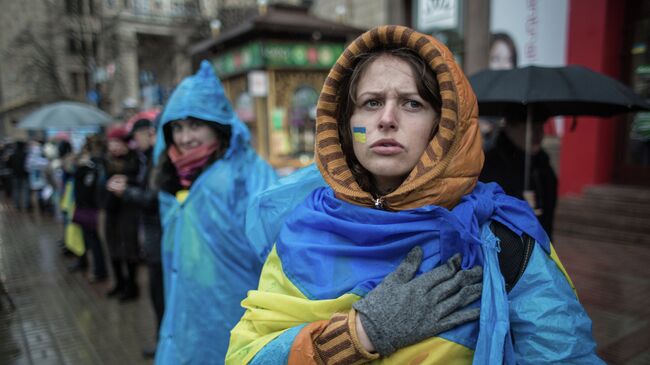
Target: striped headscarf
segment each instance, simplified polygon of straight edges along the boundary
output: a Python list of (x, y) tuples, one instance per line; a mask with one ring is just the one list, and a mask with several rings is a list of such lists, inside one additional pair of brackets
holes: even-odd
[(427, 205), (437, 205), (450, 209), (456, 205), (462, 197), (473, 190), (484, 161), (480, 133), (477, 122), (478, 109), (475, 96), (466, 78), (447, 47), (432, 37), (402, 26), (381, 26), (364, 33), (349, 45), (331, 69), (322, 89), (317, 106), (316, 137), (316, 163), (325, 180), (342, 200), (365, 206), (374, 206), (372, 194), (360, 188), (347, 164), (338, 134), (337, 107), (340, 99), (348, 96), (340, 93), (340, 83), (343, 78), (352, 73), (356, 56), (386, 47), (405, 47), (415, 51), (435, 73), (440, 89), (442, 108), (438, 130), (425, 150), (416, 166), (397, 189), (384, 197), (383, 206), (391, 210), (411, 209)]

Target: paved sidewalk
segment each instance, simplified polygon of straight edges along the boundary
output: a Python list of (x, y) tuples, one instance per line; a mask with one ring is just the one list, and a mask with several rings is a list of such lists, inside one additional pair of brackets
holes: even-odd
[[(73, 261), (61, 256), (55, 241), (60, 237), (60, 226), (51, 218), (16, 212), (7, 204), (0, 202), (0, 276), (18, 309), (10, 312), (5, 298), (0, 298), (0, 364), (148, 364), (140, 356), (141, 348), (152, 340), (154, 320), (146, 293), (146, 276), (143, 267), (140, 271), (140, 285), (143, 294), (137, 302), (121, 304), (104, 296), (109, 284), (90, 284), (82, 274), (69, 274), (65, 268)], [(599, 345), (598, 352), (609, 365), (650, 365), (650, 248), (639, 245), (624, 245), (575, 239), (558, 236), (556, 240), (556, 249), (575, 283), (581, 300), (594, 321), (594, 333)]]
[(650, 365), (650, 246), (616, 244), (557, 236), (555, 247), (562, 261), (576, 286), (579, 297), (593, 321), (593, 332), (598, 345), (598, 353), (609, 365)]
[(0, 312), (0, 364), (149, 364), (141, 356), (141, 348), (153, 341), (154, 327), (154, 317), (147, 295), (144, 267), (140, 269), (139, 279), (142, 294), (137, 301), (121, 304), (117, 300), (105, 298), (105, 294), (111, 283), (90, 284), (86, 276), (80, 273), (68, 273), (67, 268), (74, 260), (62, 256), (56, 242), (61, 236), (61, 227), (50, 217), (40, 217), (36, 214), (17, 212), (3, 200), (0, 204), (0, 277), (16, 307), (12, 312), (5, 297), (0, 298), (2, 305)]

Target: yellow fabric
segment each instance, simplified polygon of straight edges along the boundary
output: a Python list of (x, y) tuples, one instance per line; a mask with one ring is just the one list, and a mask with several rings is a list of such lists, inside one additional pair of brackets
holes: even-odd
[(407, 47), (420, 55), (434, 72), (439, 84), (442, 106), (437, 132), (423, 153), (419, 161), (399, 188), (382, 198), (384, 208), (392, 210), (406, 210), (428, 205), (438, 205), (451, 209), (467, 194), (473, 190), (484, 162), (481, 137), (477, 121), (478, 110), (476, 98), (467, 79), (446, 46), (432, 37), (401, 26), (381, 26), (364, 33), (349, 45), (332, 68), (322, 88), (317, 107), (316, 134), (316, 163), (324, 179), (340, 199), (363, 206), (374, 206), (374, 200), (370, 193), (362, 190), (352, 175), (341, 147), (338, 133), (337, 106), (341, 96), (339, 88), (340, 82), (352, 72), (356, 56), (384, 46)]
[(568, 273), (561, 262), (552, 244), (551, 245), (551, 250), (550, 257), (556, 264), (559, 269), (563, 274), (567, 280), (571, 287), (576, 297), (578, 296), (577, 291)]
[[(246, 310), (241, 320), (231, 332), (230, 344), (226, 358), (226, 365), (235, 365), (248, 364), (263, 347), (286, 330), (296, 326), (321, 320), (328, 320), (335, 313), (348, 312), (354, 302), (361, 298), (355, 294), (346, 294), (331, 300), (309, 300), (300, 291), (284, 274), (281, 262), (274, 247), (269, 255), (262, 271), (258, 290), (250, 291), (247, 298), (241, 303)], [(445, 364), (458, 365), (472, 364), (473, 350), (441, 338), (436, 337), (400, 350), (389, 357), (373, 361), (368, 364)]]
[(70, 217), (72, 216), (72, 211), (74, 206), (73, 183), (72, 181), (67, 181), (64, 187), (64, 193), (61, 199), (60, 204), (61, 210), (66, 213), (69, 213)]
[(188, 194), (189, 194), (189, 190), (183, 189), (185, 190), (180, 190), (176, 192), (176, 198), (178, 202), (182, 204), (187, 198)]
[[(85, 244), (83, 236), (83, 232), (81, 226), (75, 223), (69, 222), (65, 227), (65, 235), (64, 240), (66, 248), (67, 248), (77, 256), (82, 256), (85, 252)], [(71, 218), (74, 213), (74, 203), (73, 208), (69, 213)]]

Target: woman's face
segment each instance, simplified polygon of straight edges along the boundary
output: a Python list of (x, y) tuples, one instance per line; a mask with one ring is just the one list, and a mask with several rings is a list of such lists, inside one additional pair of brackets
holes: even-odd
[(438, 119), (434, 108), (419, 95), (413, 72), (407, 62), (395, 57), (384, 55), (372, 62), (362, 74), (357, 85), (356, 102), (350, 121), (353, 137), (353, 150), (360, 164), (373, 175), (375, 184), (380, 191), (389, 191), (397, 188), (418, 162), (429, 142), (432, 130)]
[(490, 51), (489, 62), (489, 69), (497, 70), (501, 70), (510, 69), (514, 68), (513, 60), (513, 56), (509, 47), (504, 41), (499, 40), (495, 41)]
[(123, 141), (118, 139), (114, 139), (112, 138), (108, 140), (108, 150), (111, 155), (115, 157), (117, 157), (125, 155), (128, 153), (128, 148), (127, 144)]
[[(184, 154), (196, 148), (206, 145), (211, 145), (220, 142), (216, 133), (206, 122), (193, 119), (185, 119), (171, 122), (172, 140), (180, 152)], [(221, 148), (217, 145), (217, 149)]]

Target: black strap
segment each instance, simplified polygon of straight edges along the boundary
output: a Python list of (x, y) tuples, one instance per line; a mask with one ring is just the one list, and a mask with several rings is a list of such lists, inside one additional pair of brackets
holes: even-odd
[(498, 255), (500, 269), (505, 281), (506, 287), (508, 293), (515, 285), (524, 272), (531, 256), (534, 245), (534, 241), (529, 235), (518, 236), (504, 225), (498, 222), (494, 221), (490, 223), (490, 228), (493, 233), (500, 241), (500, 251)]

